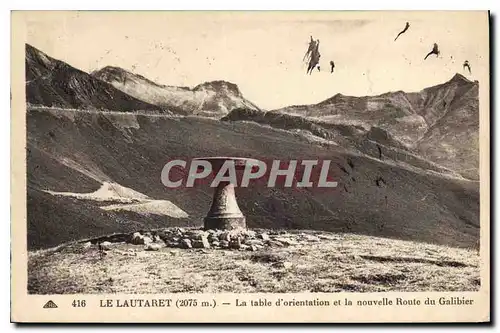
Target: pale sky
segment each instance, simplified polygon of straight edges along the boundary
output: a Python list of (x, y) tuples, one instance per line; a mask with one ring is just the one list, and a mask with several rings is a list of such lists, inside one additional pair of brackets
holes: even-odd
[[(486, 12), (475, 13), (442, 12), (433, 14), (418, 12), (375, 12), (243, 13), (95, 12), (34, 13), (28, 26), (27, 42), (51, 56), (87, 72), (109, 65), (117, 66), (144, 76), (160, 84), (192, 87), (205, 81), (224, 80), (237, 84), (245, 97), (264, 109), (272, 109), (291, 105), (317, 103), (338, 93), (357, 96), (378, 94), (396, 90), (415, 91), (447, 81), (458, 71), (473, 81), (479, 72), (488, 71), (488, 37)], [(311, 35), (320, 40), (321, 72), (315, 70), (312, 75), (306, 75), (306, 66), (302, 61)], [(422, 60), (432, 48), (434, 42), (438, 43), (441, 53), (440, 57), (430, 56), (426, 61)], [(472, 76), (462, 70), (462, 64), (467, 59), (471, 65)], [(394, 38), (404, 27), (406, 20), (412, 26), (394, 42)], [(335, 72), (330, 75), (329, 60), (335, 61)]]

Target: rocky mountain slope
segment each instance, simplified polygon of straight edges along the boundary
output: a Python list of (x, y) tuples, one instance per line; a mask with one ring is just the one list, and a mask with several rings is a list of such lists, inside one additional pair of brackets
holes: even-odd
[[(466, 167), (473, 173), (479, 149), (473, 143), (477, 130), (477, 85), (458, 76), (445, 84), (411, 94), (399, 92), (373, 97), (348, 97), (338, 95), (314, 106), (293, 107), (265, 113), (243, 98), (235, 85), (221, 81), (202, 84), (192, 89), (160, 86), (146, 79), (119, 69), (109, 68), (90, 75), (52, 58), (27, 44), (26, 63), (27, 121), (28, 249), (47, 248), (64, 242), (111, 233), (175, 226), (200, 226), (212, 200), (212, 189), (203, 185), (192, 188), (166, 189), (159, 178), (166, 162), (175, 158), (189, 159), (204, 156), (237, 156), (264, 159), (326, 159), (332, 161), (330, 170), (339, 187), (329, 189), (268, 187), (260, 183), (237, 190), (238, 201), (250, 228), (285, 229), (303, 229), (353, 233), (462, 247), (474, 246), (479, 238), (479, 183), (460, 177)], [(161, 109), (184, 115), (208, 115), (212, 117), (197, 117), (162, 114)], [(127, 94), (116, 87), (121, 86), (130, 90)], [(32, 104), (53, 107), (43, 109)]]
[[(134, 115), (125, 113), (105, 114), (98, 112), (75, 112), (60, 110), (32, 110), (27, 115), (28, 238), (30, 248), (54, 246), (63, 242), (110, 233), (166, 226), (200, 226), (211, 204), (213, 190), (204, 184), (193, 188), (166, 189), (160, 181), (161, 170), (167, 161), (174, 158), (191, 158), (203, 156), (240, 156), (264, 159), (332, 159), (330, 171), (340, 186), (328, 189), (268, 187), (258, 182), (247, 188), (237, 189), (238, 202), (250, 228), (293, 229), (308, 229), (353, 233), (458, 246), (473, 246), (479, 237), (479, 184), (384, 158), (380, 159), (353, 152), (331, 144), (311, 144), (309, 138), (297, 133), (272, 128), (249, 122), (232, 122), (203, 118)], [(115, 200), (119, 193), (133, 193), (126, 196), (129, 201)], [(384, 183), (376, 182), (379, 177), (384, 178)]]
[(26, 58), (25, 62), (26, 80), (26, 98), (28, 104), (77, 109), (112, 110), (125, 112), (138, 110), (159, 112), (163, 110), (157, 106), (144, 102), (122, 92), (111, 85), (95, 78), (90, 75), (63, 62), (49, 56), (29, 44), (26, 44)]
[(135, 98), (160, 107), (168, 109), (178, 114), (189, 114), (219, 117), (228, 113), (233, 109), (243, 107), (258, 111), (258, 107), (243, 97), (243, 96), (236, 84), (224, 81), (214, 81), (201, 84), (193, 88), (160, 85), (140, 75), (135, 74), (118, 67), (107, 66), (91, 74), (95, 77), (111, 84), (116, 88)]
[(273, 112), (302, 116), (312, 120), (342, 125), (360, 126), (366, 128), (374, 126), (386, 131), (398, 141), (405, 145), (411, 151), (443, 166), (456, 171), (471, 179), (478, 179), (479, 153), (478, 145), (479, 123), (478, 82), (470, 81), (460, 74), (456, 74), (449, 82), (424, 89), (420, 92), (406, 93), (402, 91), (386, 93), (378, 96), (371, 96), (355, 97), (338, 94), (317, 104), (286, 107)]

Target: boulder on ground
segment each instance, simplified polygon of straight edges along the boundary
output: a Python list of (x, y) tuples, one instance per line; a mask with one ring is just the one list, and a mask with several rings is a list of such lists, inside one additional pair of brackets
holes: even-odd
[(194, 240), (192, 243), (192, 247), (195, 248), (210, 248), (210, 243), (209, 243), (207, 238), (202, 238), (202, 240)]
[(292, 267), (292, 263), (290, 262), (285, 261), (283, 262), (279, 262), (275, 263), (272, 265), (274, 268), (283, 269), (290, 269)]
[(183, 239), (181, 243), (183, 247), (184, 248), (189, 249), (193, 247), (192, 244), (191, 240), (187, 238)]
[(265, 241), (269, 241), (270, 239), (269, 235), (266, 233), (264, 232), (259, 235), (262, 240)]
[(106, 241), (99, 244), (100, 249), (105, 250), (111, 250), (111, 247), (112, 243), (108, 241)]
[(252, 246), (250, 245), (262, 245), (260, 246), (264, 245), (263, 241), (262, 240), (254, 239), (246, 239), (244, 242), (244, 244)]
[(153, 243), (150, 243), (145, 245), (145, 250), (148, 251), (157, 251), (161, 249), (161, 245)]

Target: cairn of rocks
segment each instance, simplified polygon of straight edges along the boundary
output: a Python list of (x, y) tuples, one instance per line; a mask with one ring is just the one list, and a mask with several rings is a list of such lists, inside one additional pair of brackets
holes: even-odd
[(201, 228), (189, 228), (171, 227), (158, 230), (137, 232), (126, 234), (117, 234), (103, 237), (82, 243), (84, 248), (90, 247), (92, 243), (97, 244), (102, 252), (111, 250), (115, 244), (126, 243), (136, 245), (143, 245), (145, 251), (157, 251), (163, 248), (196, 249), (215, 249), (249, 251), (256, 251), (266, 248), (276, 248), (292, 246), (299, 246), (305, 243), (340, 240), (339, 236), (319, 233), (303, 232), (289, 232), (282, 230), (250, 230), (246, 229), (226, 230), (213, 229), (205, 230)]
[[(157, 251), (164, 247), (186, 249), (220, 249), (250, 251), (256, 251), (268, 247), (284, 247), (298, 245), (305, 242), (319, 242), (322, 240), (331, 240), (332, 236), (320, 235), (315, 235), (304, 233), (288, 233), (284, 231), (257, 231), (245, 229), (229, 230), (215, 230), (211, 229), (207, 230), (196, 228), (186, 228), (174, 227), (143, 233), (137, 232), (130, 234), (125, 242), (136, 245), (144, 245), (144, 249), (148, 251)], [(112, 244), (108, 241), (99, 243), (108, 249)]]
[(215, 230), (211, 229), (207, 230), (175, 228), (173, 229), (165, 229), (157, 234), (163, 241), (167, 247), (188, 249), (195, 248), (199, 248), (210, 249), (208, 248), (221, 249), (248, 250), (255, 251), (264, 247), (270, 240), (269, 236), (265, 233), (257, 234), (257, 232), (250, 230)]
[(305, 233), (289, 233), (282, 231), (257, 231), (245, 229), (229, 230), (206, 230), (194, 228), (179, 228), (175, 227), (158, 230), (154, 232), (147, 232), (143, 234), (137, 232), (132, 235), (130, 239), (130, 243), (138, 245), (145, 245), (145, 249), (151, 251), (158, 250), (162, 247), (189, 249), (217, 249), (240, 250), (256, 251), (268, 247), (284, 247), (296, 245), (306, 242), (319, 242), (322, 240), (330, 240), (332, 236), (318, 235), (313, 235)]

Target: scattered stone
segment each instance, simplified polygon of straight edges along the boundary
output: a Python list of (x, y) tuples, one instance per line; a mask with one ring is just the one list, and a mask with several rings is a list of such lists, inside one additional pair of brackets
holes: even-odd
[(138, 232), (137, 232), (133, 234), (132, 237), (131, 243), (137, 245), (144, 245), (152, 242), (152, 240), (150, 237), (142, 235)]
[(242, 245), (241, 240), (243, 240), (239, 236), (231, 240), (230, 244), (230, 248), (236, 249), (240, 249)]
[(203, 248), (210, 248), (210, 243), (206, 237), (202, 237), (201, 243), (202, 241)]
[(142, 240), (143, 236), (138, 232), (137, 232), (133, 233), (133, 234), (131, 238), (131, 243), (134, 244), (140, 244), (138, 243), (143, 241)]
[(320, 238), (316, 236), (307, 234), (305, 234), (302, 236), (306, 241), (313, 242), (319, 242), (320, 240)]
[(257, 251), (259, 248), (255, 245), (250, 245), (250, 250), (253, 251)]
[(176, 248), (180, 247), (180, 243), (178, 242), (174, 242), (170, 241), (167, 243), (166, 244), (167, 247)]
[(162, 241), (161, 237), (158, 235), (154, 235), (153, 240), (153, 241), (157, 243)]
[(285, 245), (289, 246), (290, 245), (296, 245), (299, 243), (291, 239), (283, 237), (276, 237), (275, 240), (276, 241), (280, 242)]
[(284, 245), (284, 244), (278, 241), (274, 240), (269, 240), (267, 243), (272, 247), (283, 247)]
[(223, 240), (220, 242), (220, 246), (223, 248), (228, 248), (229, 246), (229, 241), (225, 240)]
[(192, 243), (192, 247), (195, 248), (210, 248), (210, 244), (207, 239), (208, 238), (202, 238), (202, 240), (194, 240)]
[(165, 232), (161, 232), (157, 234), (157, 237), (161, 239), (163, 242), (168, 243), (171, 238), (171, 234)]
[(161, 249), (161, 246), (158, 244), (152, 243), (148, 243), (150, 244), (145, 245), (145, 250), (148, 251), (157, 251)]
[(258, 245), (263, 246), (264, 244), (262, 240), (254, 239), (246, 239), (244, 243), (251, 246), (254, 245)]
[(276, 268), (283, 269), (289, 269), (293, 266), (291, 262), (283, 261), (285, 262), (278, 262), (273, 264), (272, 266)]
[(123, 255), (128, 256), (137, 256), (137, 254), (134, 250), (130, 249), (126, 251), (123, 251), (119, 252)]
[(107, 241), (100, 243), (100, 248), (103, 250), (111, 250), (111, 247), (112, 243), (108, 241)]
[(169, 252), (172, 256), (174, 256), (178, 255), (178, 251), (173, 251), (173, 250)]
[(251, 248), (251, 246), (244, 244), (240, 244), (239, 246), (239, 250), (250, 250)]
[(209, 234), (208, 239), (211, 242), (219, 241), (219, 237), (215, 234)]
[(209, 233), (203, 230), (195, 229), (197, 230), (192, 230), (184, 233), (184, 237), (198, 240), (202, 238), (203, 237), (208, 237)]
[(184, 234), (185, 233), (185, 229), (184, 228), (176, 227), (174, 230), (175, 234), (176, 233)]
[(265, 241), (269, 241), (270, 239), (269, 235), (267, 233), (263, 233), (259, 235), (262, 240)]
[(92, 244), (89, 240), (88, 242), (82, 243), (81, 246), (83, 249), (87, 249), (91, 247), (92, 245)]
[(337, 240), (337, 238), (333, 236), (325, 235), (321, 234), (317, 236), (319, 239), (328, 240)]
[(255, 231), (251, 230), (249, 230), (247, 229), (242, 232), (243, 235), (248, 237), (249, 238), (255, 238), (257, 234)]
[(215, 241), (210, 244), (214, 247), (220, 247), (220, 242), (216, 241)]
[(192, 244), (190, 239), (186, 238), (182, 240), (182, 243), (183, 247), (188, 249), (192, 248)]
[(227, 241), (227, 242), (231, 241), (231, 233), (229, 231), (226, 231), (222, 232), (219, 236), (219, 240), (222, 241)]

